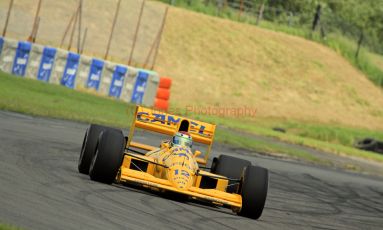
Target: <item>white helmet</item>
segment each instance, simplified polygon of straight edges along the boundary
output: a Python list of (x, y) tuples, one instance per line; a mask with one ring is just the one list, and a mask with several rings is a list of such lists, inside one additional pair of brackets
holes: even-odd
[(173, 145), (171, 146), (185, 146), (191, 148), (193, 143), (191, 135), (187, 132), (181, 131), (179, 132), (178, 132), (173, 136), (171, 144)]

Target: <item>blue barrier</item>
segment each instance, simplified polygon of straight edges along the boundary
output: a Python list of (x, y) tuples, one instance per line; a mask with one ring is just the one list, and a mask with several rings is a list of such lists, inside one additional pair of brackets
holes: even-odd
[[(27, 42), (4, 38), (0, 36), (0, 55), (2, 55), (1, 65), (3, 69), (4, 62), (6, 71), (19, 76), (27, 76), (45, 82), (58, 83), (72, 89), (76, 88), (76, 85), (83, 84), (82, 86), (88, 88), (92, 88), (104, 95), (106, 94), (112, 97), (129, 101), (139, 104), (144, 104), (148, 106), (152, 106), (154, 102), (152, 100), (155, 95), (158, 84), (158, 77), (156, 73), (147, 70), (132, 68), (132, 73), (138, 71), (136, 76), (127, 77), (128, 66), (111, 63), (106, 66), (107, 62), (99, 59), (87, 57), (83, 57), (78, 54), (50, 47), (46, 47), (38, 45), (34, 48), (34, 44)], [(111, 74), (109, 66), (116, 66)], [(80, 66), (80, 58), (84, 58), (81, 62)], [(106, 75), (102, 82), (103, 76), (101, 75)], [(6, 57), (3, 56), (7, 53)]]
[(45, 47), (43, 51), (43, 52), (39, 68), (38, 70), (37, 79), (43, 81), (49, 82), (50, 76), (52, 71), (55, 58), (56, 50), (55, 48)]
[(69, 52), (68, 55), (66, 64), (63, 75), (61, 81), (61, 85), (63, 85), (69, 88), (72, 88), (72, 90), (75, 86), (75, 80), (78, 68), (80, 55), (75, 53)]
[(104, 61), (96, 59), (92, 59), (91, 65), (86, 86), (88, 88), (93, 88), (97, 90), (99, 89), (100, 82), (104, 64)]
[(127, 71), (127, 68), (123, 66), (116, 66), (115, 70), (113, 74), (112, 80), (109, 91), (109, 96), (118, 98), (120, 97), (124, 81), (124, 78)]
[(133, 91), (131, 101), (132, 103), (141, 104), (142, 104), (143, 98), (149, 75), (148, 73), (143, 71), (139, 71)]
[(26, 75), (25, 74), (26, 68), (28, 63), (29, 55), (31, 48), (31, 43), (27, 42), (21, 42), (21, 40), (18, 44), (18, 45), (15, 56), (12, 69), (12, 74), (22, 76)]
[(3, 37), (0, 37), (0, 55), (1, 55), (4, 42), (4, 41)]

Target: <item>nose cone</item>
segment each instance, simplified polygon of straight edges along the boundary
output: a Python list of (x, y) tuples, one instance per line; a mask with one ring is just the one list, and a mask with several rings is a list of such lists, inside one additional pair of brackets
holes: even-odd
[(193, 185), (194, 176), (198, 166), (197, 165), (193, 156), (191, 153), (190, 149), (180, 147), (172, 149), (172, 153), (166, 161), (167, 161), (169, 168), (168, 174), (168, 178), (177, 189), (182, 190), (186, 190)]
[(193, 178), (191, 174), (188, 170), (183, 169), (179, 167), (175, 167), (170, 169), (170, 180), (174, 186), (175, 187), (180, 190), (186, 190), (191, 187), (193, 182)]

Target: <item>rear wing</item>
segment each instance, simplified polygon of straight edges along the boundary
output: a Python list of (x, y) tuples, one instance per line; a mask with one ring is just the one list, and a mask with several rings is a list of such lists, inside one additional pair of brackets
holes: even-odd
[(206, 165), (207, 160), (210, 153), (213, 141), (216, 125), (187, 118), (175, 115), (173, 115), (163, 112), (139, 106), (136, 106), (135, 115), (131, 126), (128, 140), (127, 147), (133, 147), (143, 149), (149, 151), (155, 149), (155, 147), (134, 142), (131, 141), (133, 137), (135, 129), (138, 128), (147, 130), (167, 135), (172, 136), (179, 131), (185, 131), (189, 133), (192, 137), (194, 142), (208, 145), (207, 151), (205, 154), (204, 158), (197, 158), (198, 163)]

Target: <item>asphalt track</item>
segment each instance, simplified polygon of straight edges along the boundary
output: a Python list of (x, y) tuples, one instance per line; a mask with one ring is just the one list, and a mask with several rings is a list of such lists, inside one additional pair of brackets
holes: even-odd
[(381, 178), (371, 177), (270, 158), (257, 155), (253, 156), (245, 155), (239, 152), (234, 153), (228, 147), (216, 146), (215, 153), (234, 154), (250, 160), (254, 163), (267, 167), (270, 171), (270, 181), (268, 199), (262, 217), (257, 221), (236, 216), (230, 210), (206, 206), (194, 203), (183, 203), (167, 199), (155, 194), (137, 189), (115, 185), (110, 186), (90, 181), (88, 177), (77, 172), (77, 161), (86, 124), (50, 119), (36, 118), (19, 114), (0, 111), (0, 222), (14, 225), (27, 229), (185, 229), (362, 229), (383, 229), (383, 183)]

